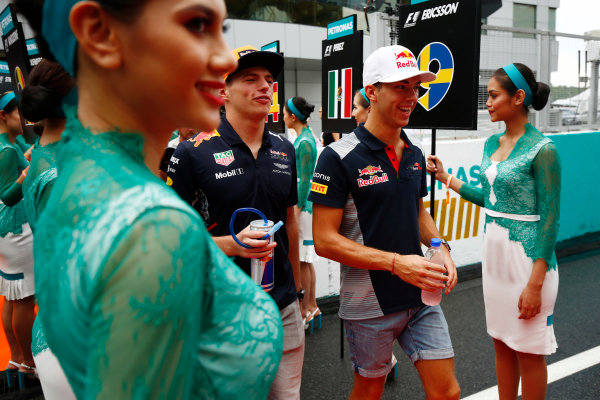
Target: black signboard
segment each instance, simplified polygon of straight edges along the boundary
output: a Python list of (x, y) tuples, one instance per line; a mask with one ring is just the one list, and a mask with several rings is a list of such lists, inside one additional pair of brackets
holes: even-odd
[(352, 103), (354, 92), (362, 87), (363, 53), (363, 31), (358, 31), (350, 35), (322, 41), (322, 101), (323, 107), (322, 130), (326, 132), (352, 132), (356, 127), (356, 122), (352, 115)]
[(13, 90), (18, 98), (24, 87), (31, 65), (27, 49), (25, 38), (21, 24), (17, 20), (13, 5), (9, 4), (0, 14), (0, 24), (2, 31), (2, 38), (6, 55), (6, 60), (8, 64)]
[[(285, 127), (283, 119), (283, 107), (285, 100), (286, 102), (284, 87), (284, 70), (283, 67), (279, 75), (275, 79), (273, 85), (273, 101), (268, 115), (265, 120), (268, 130), (274, 133), (285, 134)], [(280, 52), (279, 40), (278, 40), (261, 47), (261, 51), (269, 51), (281, 54), (283, 57), (283, 53)]]
[(420, 69), (436, 73), (437, 77), (435, 81), (421, 85), (417, 106), (411, 115), (409, 128), (432, 128), (477, 130), (477, 110), (479, 73), (480, 17), (480, 0), (430, 0), (422, 3), (400, 7), (400, 19), (398, 23), (398, 43), (408, 48), (415, 54)]

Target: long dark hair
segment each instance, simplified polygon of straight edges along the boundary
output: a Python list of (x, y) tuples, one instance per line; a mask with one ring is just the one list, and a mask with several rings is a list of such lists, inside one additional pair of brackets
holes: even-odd
[[(530, 68), (523, 64), (519, 63), (512, 63), (519, 71), (527, 83), (533, 95), (533, 100), (531, 106), (536, 110), (540, 110), (544, 108), (547, 103), (550, 92), (550, 88), (547, 84), (540, 82), (536, 82), (534, 74)], [(516, 86), (503, 68), (498, 68), (491, 77), (496, 79), (502, 88), (508, 92), (510, 96), (514, 96), (518, 90)]]

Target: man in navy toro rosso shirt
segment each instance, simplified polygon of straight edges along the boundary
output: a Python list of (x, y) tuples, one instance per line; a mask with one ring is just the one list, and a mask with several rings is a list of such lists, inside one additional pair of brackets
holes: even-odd
[[(282, 359), (268, 399), (299, 399), (304, 350), (304, 327), (298, 301), (302, 296), (299, 269), (298, 226), (294, 207), (297, 203), (297, 179), (294, 147), (288, 140), (269, 132), (265, 125), (265, 118), (268, 114), (273, 100), (273, 81), (283, 67), (283, 57), (276, 53), (259, 51), (249, 46), (233, 50), (238, 62), (238, 68), (227, 76), (225, 88), (222, 93), (226, 112), (217, 131), (201, 133), (179, 144), (169, 163), (167, 184), (171, 185), (183, 199), (192, 205), (202, 216), (215, 242), (228, 256), (235, 256), (235, 263), (250, 275), (250, 259), (265, 257), (274, 247), (274, 287), (269, 293), (279, 306), (284, 330), (284, 346)], [(247, 212), (236, 215), (234, 229), (240, 241), (254, 248), (247, 249), (236, 243), (230, 235), (229, 226), (230, 219), (235, 210), (246, 207), (258, 208), (270, 221), (284, 221), (283, 227), (275, 233), (273, 245), (261, 239), (266, 233), (248, 230), (249, 221), (260, 219), (258, 215)]]
[(363, 84), (371, 105), (366, 123), (323, 150), (315, 170), (309, 200), (313, 202), (313, 230), (315, 249), (319, 255), (340, 262), (342, 278), (339, 315), (344, 321), (355, 374), (351, 399), (379, 399), (383, 393), (385, 378), (392, 367), (392, 345), (396, 339), (417, 368), (428, 398), (458, 399), (461, 392), (454, 373), (453, 351), (446, 322), (440, 306), (425, 306), (421, 301), (421, 289), (428, 290), (445, 287), (447, 294), (457, 283), (456, 267), (444, 246), (445, 266), (436, 265), (422, 257), (421, 243), (429, 245), (431, 239), (441, 237), (433, 220), (424, 208), (422, 198), (427, 195), (425, 160), (421, 150), (413, 145), (402, 130), (408, 123), (410, 115), (416, 104), (420, 83), (435, 80), (435, 74), (418, 70), (414, 55), (402, 46), (381, 47), (368, 57), (363, 67)]

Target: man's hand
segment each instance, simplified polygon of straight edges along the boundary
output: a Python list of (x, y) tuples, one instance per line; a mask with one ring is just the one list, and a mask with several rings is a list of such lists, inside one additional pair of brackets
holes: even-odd
[(266, 232), (262, 231), (255, 231), (251, 230), (249, 225), (236, 235), (241, 242), (247, 245), (251, 246), (251, 248), (245, 248), (236, 243), (235, 244), (235, 253), (234, 255), (246, 258), (262, 258), (268, 256), (272, 250), (278, 244), (275, 242), (269, 244), (269, 239), (260, 239), (265, 236)]
[(396, 255), (395, 258), (392, 273), (398, 276), (404, 281), (427, 291), (434, 291), (435, 289), (444, 288), (450, 277), (443, 274), (447, 271), (445, 267), (431, 262), (425, 258), (417, 255)]
[(453, 290), (457, 283), (458, 278), (456, 266), (446, 249), (445, 253), (444, 251), (445, 266), (448, 277), (446, 284), (445, 293), (447, 295)]

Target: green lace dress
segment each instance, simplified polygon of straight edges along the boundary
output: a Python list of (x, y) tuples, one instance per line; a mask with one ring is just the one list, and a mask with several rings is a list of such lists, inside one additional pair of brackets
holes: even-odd
[(11, 143), (7, 133), (1, 133), (0, 138), (0, 283), (0, 295), (5, 296), (7, 300), (16, 300), (25, 298), (33, 295), (35, 291), (33, 271), (33, 244), (31, 232), (26, 216), (22, 199), (22, 188), (16, 181), (23, 170), (27, 167), (28, 163), (20, 149)]
[(312, 181), (312, 177), (315, 168), (317, 156), (316, 142), (311, 130), (307, 127), (304, 127), (300, 135), (295, 139), (294, 144), (296, 160), (298, 187), (298, 206), (301, 210), (299, 218), (299, 236), (300, 262), (313, 263), (316, 257), (312, 234), (312, 202), (308, 201)]
[[(519, 140), (506, 161), (497, 162), (490, 159), (499, 147), (499, 139), (503, 134), (492, 135), (486, 142), (481, 167), (482, 189), (464, 184), (460, 192), (462, 197), (485, 208), (486, 218), (482, 266), (483, 288), (486, 312), (487, 331), (492, 337), (500, 340), (516, 351), (534, 354), (553, 354), (557, 347), (553, 327), (553, 312), (558, 290), (558, 273), (554, 248), (558, 229), (560, 200), (561, 172), (560, 160), (555, 145), (531, 125), (527, 123), (525, 133)], [(519, 319), (518, 300), (530, 277), (534, 260), (542, 258), (547, 262), (548, 267), (543, 285), (541, 312), (529, 320)]]
[(78, 399), (265, 399), (278, 367), (283, 345), (281, 323), (275, 303), (219, 250), (207, 233), (198, 215), (144, 165), (142, 135), (110, 132), (94, 135), (81, 126), (72, 109), (66, 109), (67, 125), (57, 157), (58, 176), (44, 210), (36, 225), (35, 256), (40, 262), (36, 278), (41, 317), (49, 344), (56, 355)]

